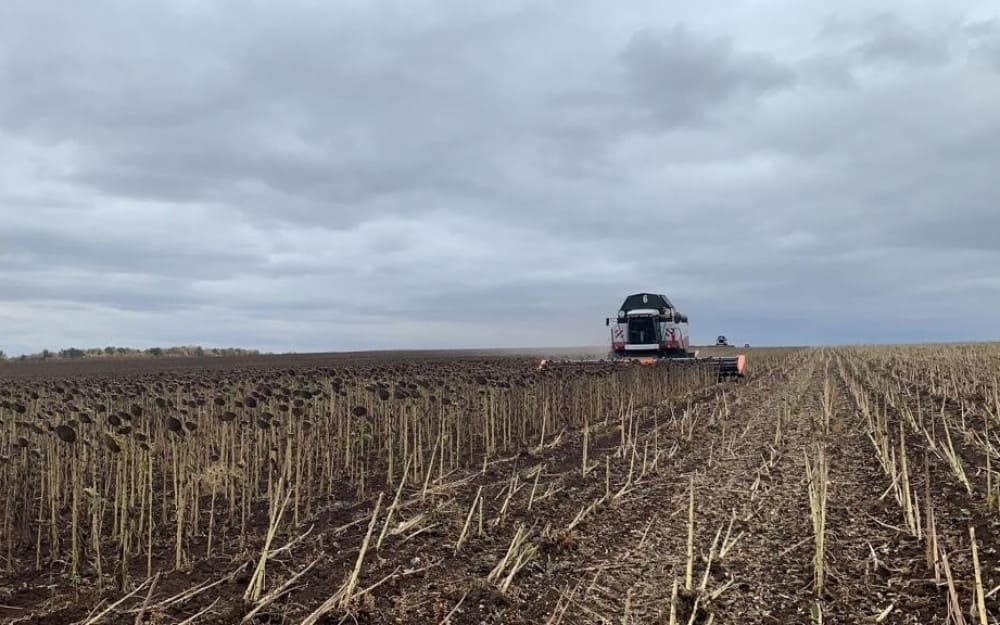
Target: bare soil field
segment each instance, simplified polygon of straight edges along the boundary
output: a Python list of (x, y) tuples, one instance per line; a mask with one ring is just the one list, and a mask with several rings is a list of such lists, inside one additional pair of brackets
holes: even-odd
[(539, 370), (538, 357), (603, 356), (584, 350), (525, 352), (413, 352), (115, 362), (7, 363), (0, 375), (0, 623), (85, 624), (282, 624), (379, 623), (523, 624), (592, 623), (996, 623), (1000, 617), (1000, 346), (966, 346), (749, 348), (747, 379), (722, 381), (699, 367), (567, 363)]

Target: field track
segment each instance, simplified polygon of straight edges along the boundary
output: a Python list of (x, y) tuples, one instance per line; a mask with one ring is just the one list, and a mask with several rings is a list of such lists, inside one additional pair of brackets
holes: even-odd
[[(749, 379), (721, 382), (689, 368), (567, 365), (539, 372), (531, 355), (469, 352), (291, 356), (237, 361), (8, 364), (0, 367), (0, 482), (8, 495), (0, 522), (0, 623), (453, 623), (748, 623), (963, 623), (1000, 622), (1000, 347), (749, 349)], [(264, 576), (254, 575), (266, 552)]]

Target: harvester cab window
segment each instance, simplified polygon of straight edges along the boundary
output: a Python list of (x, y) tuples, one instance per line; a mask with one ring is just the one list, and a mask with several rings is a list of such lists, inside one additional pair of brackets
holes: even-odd
[(659, 343), (656, 332), (656, 324), (653, 316), (644, 316), (629, 319), (628, 324), (628, 343), (644, 345)]

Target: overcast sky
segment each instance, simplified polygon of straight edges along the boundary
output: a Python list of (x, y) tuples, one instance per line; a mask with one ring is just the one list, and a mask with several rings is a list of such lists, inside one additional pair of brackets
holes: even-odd
[(231, 345), (278, 351), (604, 344), (605, 320), (632, 291), (665, 292), (689, 318), (693, 340), (779, 344), (999, 339), (1000, 324), (1000, 5), (988, 2), (774, 0), (481, 2), (336, 0), (173, 2), (5, 0), (0, 4), (0, 349), (12, 354), (76, 346)]

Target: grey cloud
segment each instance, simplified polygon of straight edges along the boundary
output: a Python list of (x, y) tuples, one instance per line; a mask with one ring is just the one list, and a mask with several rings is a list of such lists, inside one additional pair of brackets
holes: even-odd
[(710, 120), (713, 113), (727, 109), (726, 105), (737, 99), (736, 106), (752, 105), (754, 99), (772, 92), (791, 87), (795, 81), (794, 71), (764, 54), (736, 51), (731, 39), (702, 37), (679, 25), (664, 33), (647, 30), (636, 33), (621, 54), (621, 59), (629, 74), (631, 84), (660, 122), (669, 127), (697, 124)]
[(874, 16), (858, 26), (858, 33), (860, 39), (852, 48), (863, 61), (878, 63), (886, 63), (899, 65), (932, 66), (947, 63), (952, 57), (953, 52), (950, 48), (950, 33), (939, 25), (934, 25), (919, 29), (908, 23), (895, 14), (885, 13)]
[[(361, 3), (351, 8), (292, 2), (281, 6), (91, 3), (84, 13), (38, 1), (0, 5), (0, 316), (8, 352), (74, 344), (201, 342), (286, 350), (510, 344), (603, 344), (604, 320), (626, 293), (649, 289), (668, 293), (691, 318), (696, 341), (723, 333), (739, 343), (943, 338), (948, 325), (987, 334), (994, 328), (981, 311), (1000, 305), (996, 276), (1000, 197), (990, 183), (1000, 164), (1000, 123), (991, 21), (969, 22), (959, 6), (948, 20), (912, 12), (904, 19), (843, 5), (838, 25), (824, 27), (826, 5), (738, 8), (720, 18), (691, 5), (679, 12), (586, 2), (570, 13), (548, 4), (446, 7), (429, 1), (400, 12)], [(831, 311), (831, 305), (864, 312), (864, 326)]]
[(965, 33), (972, 41), (972, 50), (975, 57), (985, 62), (995, 70), (1000, 72), (1000, 18), (976, 21), (967, 24), (964, 29)]
[[(530, 24), (531, 14), (468, 19), (457, 24), (445, 22), (402, 33), (376, 20), (367, 34), (337, 20), (335, 14), (293, 4), (281, 15), (251, 10), (240, 16), (247, 34), (211, 40), (214, 18), (189, 24), (169, 14), (152, 30), (168, 48), (158, 48), (128, 30), (129, 19), (97, 8), (81, 27), (62, 25), (63, 45), (79, 60), (68, 66), (60, 49), (39, 48), (27, 40), (14, 41), (14, 54), (23, 59), (4, 74), (7, 81), (26, 84), (0, 107), (4, 119), (50, 139), (69, 138), (89, 147), (94, 157), (78, 165), (75, 180), (108, 193), (180, 201), (226, 198), (247, 181), (258, 182), (285, 202), (332, 205), (341, 220), (354, 223), (363, 216), (355, 206), (383, 197), (428, 190), (481, 193), (485, 176), (473, 165), (488, 153), (471, 147), (505, 142), (504, 127), (516, 122), (517, 110), (500, 106), (506, 79), (492, 71), (507, 45), (505, 26)], [(110, 29), (145, 54), (120, 55), (120, 44), (101, 36)], [(455, 44), (475, 39), (481, 51), (471, 54), (455, 54)], [(112, 82), (102, 80), (110, 66), (123, 68)], [(130, 18), (144, 19), (136, 9)], [(260, 210), (273, 215), (273, 205)]]
[(49, 271), (31, 271), (12, 277), (0, 275), (0, 301), (8, 304), (16, 302), (61, 302), (76, 305), (109, 305), (118, 311), (137, 312), (154, 312), (158, 314), (168, 314), (181, 310), (188, 310), (205, 303), (203, 299), (190, 293), (187, 282), (182, 279), (153, 279), (109, 280), (107, 276), (91, 272), (56, 273)]
[(824, 48), (806, 61), (814, 77), (825, 79), (829, 85), (852, 89), (857, 86), (858, 75), (874, 70), (920, 73), (979, 59), (989, 64), (997, 60), (996, 52), (1000, 49), (1000, 19), (973, 20), (960, 13), (950, 17), (910, 15), (904, 17), (898, 12), (884, 11), (845, 15), (835, 14), (824, 20), (817, 38)]
[(183, 232), (142, 231), (124, 232), (112, 230), (115, 223), (93, 217), (88, 211), (66, 212), (70, 220), (79, 220), (80, 227), (67, 229), (54, 229), (51, 224), (13, 227), (0, 223), (0, 248), (7, 257), (6, 270), (33, 270), (42, 268), (90, 271), (99, 276), (100, 272), (141, 274), (149, 276), (180, 277), (191, 280), (216, 280), (231, 277), (241, 272), (258, 269), (262, 262), (260, 256), (248, 252), (212, 245), (211, 239), (199, 241), (196, 247), (190, 247)]
[[(558, 88), (523, 85), (517, 74), (495, 71), (505, 57), (524, 57), (508, 41), (511, 27), (533, 34), (533, 11), (434, 26), (402, 34), (382, 26), (383, 39), (366, 38), (324, 16), (291, 11), (304, 21), (280, 17), (272, 22), (252, 14), (246, 20), (257, 38), (221, 42), (222, 50), (205, 50), (204, 25), (184, 30), (167, 18), (159, 30), (192, 46), (175, 54), (180, 67), (162, 74), (155, 70), (165, 59), (162, 50), (121, 60), (104, 41), (78, 33), (70, 41), (86, 64), (80, 75), (69, 81), (64, 68), (44, 81), (45, 121), (36, 131), (49, 134), (56, 128), (91, 148), (92, 157), (78, 164), (74, 180), (108, 193), (175, 201), (224, 201), (242, 193), (244, 209), (273, 218), (277, 204), (291, 217), (299, 215), (329, 225), (354, 225), (369, 209), (406, 214), (412, 194), (447, 193), (473, 208), (480, 199), (512, 192), (528, 170), (540, 168), (571, 181), (614, 170), (602, 155), (626, 127), (641, 131), (645, 109), (662, 116), (681, 115), (672, 126), (748, 92), (752, 96), (790, 80), (789, 71), (763, 56), (733, 51), (730, 42), (675, 28), (659, 39), (646, 32), (625, 45), (623, 76), (612, 66), (608, 70), (614, 86), (603, 94), (581, 89), (594, 105), (572, 100), (572, 87), (562, 97)], [(35, 87), (8, 102), (5, 118), (13, 121), (37, 114)], [(57, 51), (27, 47), (23, 68), (32, 73), (56, 64)], [(95, 90), (106, 61), (126, 65), (123, 78)], [(455, 55), (455, 46), (466, 39), (478, 42), (475, 52)], [(539, 70), (538, 81), (558, 78), (549, 71)], [(539, 106), (554, 103), (551, 113)]]
[(799, 75), (802, 82), (810, 86), (817, 86), (839, 90), (850, 90), (858, 87), (858, 82), (853, 72), (853, 67), (851, 63), (845, 61), (842, 54), (826, 52), (821, 52), (813, 55), (800, 63), (799, 70)]

